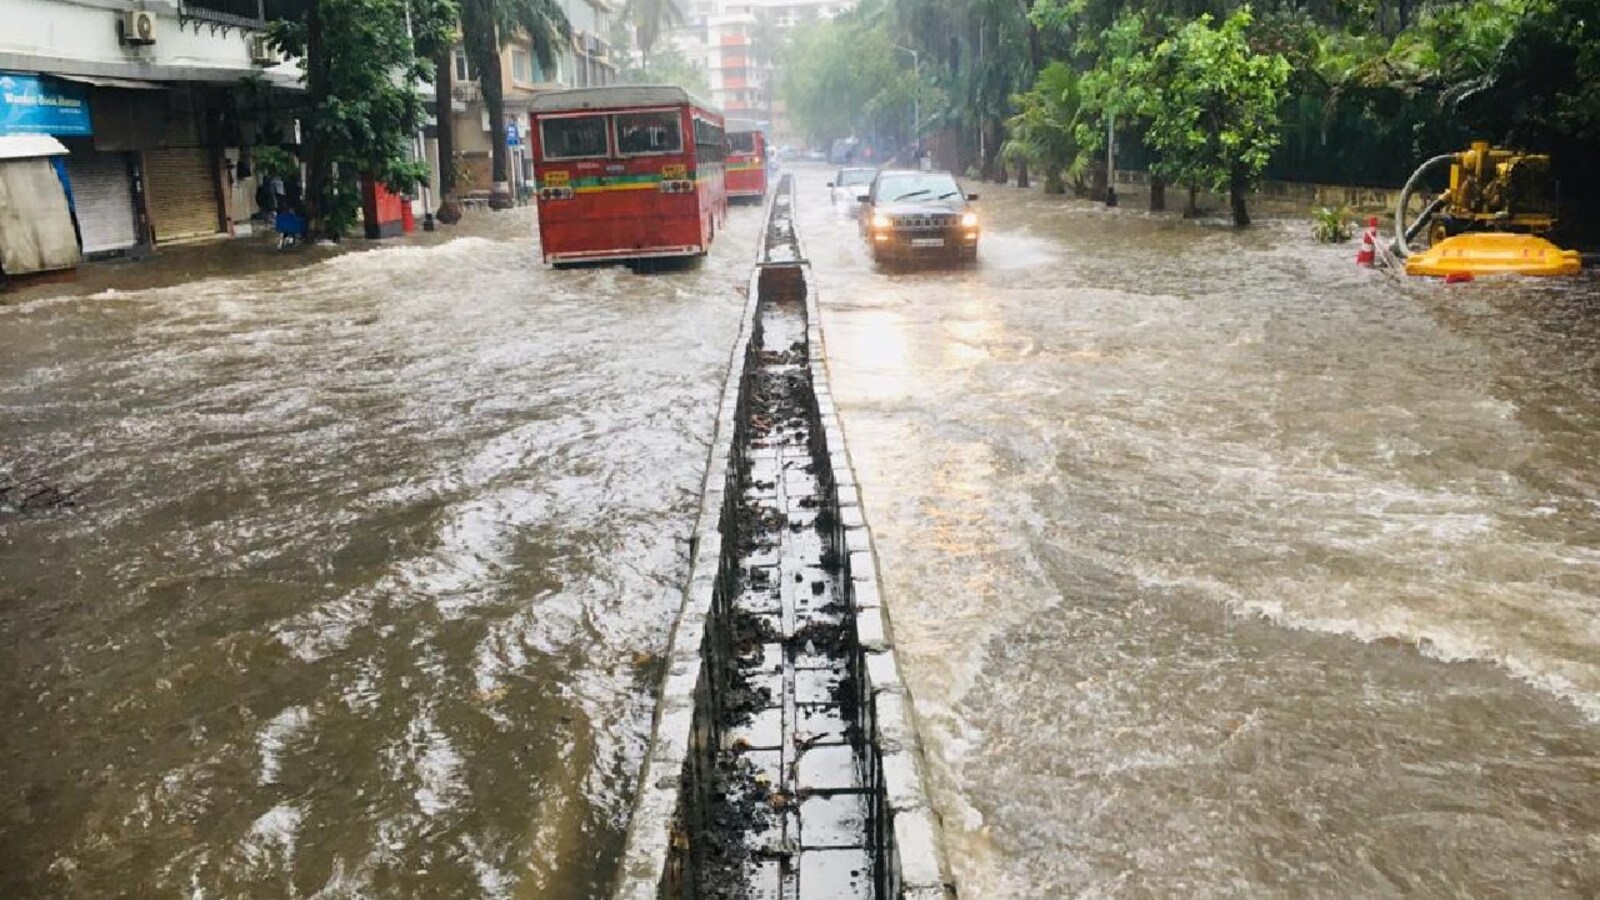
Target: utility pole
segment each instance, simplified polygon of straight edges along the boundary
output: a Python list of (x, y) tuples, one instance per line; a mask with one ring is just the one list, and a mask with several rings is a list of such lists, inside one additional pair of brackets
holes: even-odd
[(1115, 113), (1108, 113), (1107, 124), (1107, 183), (1106, 206), (1117, 206), (1114, 186), (1115, 182), (1115, 169), (1114, 165), (1115, 145)]
[(922, 139), (920, 131), (920, 58), (917, 50), (894, 44), (896, 50), (910, 54), (913, 60), (914, 78), (913, 109), (914, 126), (913, 126), (918, 165), (920, 167), (923, 154)]

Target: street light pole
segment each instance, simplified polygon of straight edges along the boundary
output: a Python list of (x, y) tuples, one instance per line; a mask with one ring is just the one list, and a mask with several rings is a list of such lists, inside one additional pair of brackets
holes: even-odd
[(922, 138), (920, 132), (920, 58), (917, 50), (894, 44), (896, 50), (910, 54), (913, 58), (914, 78), (915, 83), (913, 97), (914, 136), (919, 168), (922, 155)]

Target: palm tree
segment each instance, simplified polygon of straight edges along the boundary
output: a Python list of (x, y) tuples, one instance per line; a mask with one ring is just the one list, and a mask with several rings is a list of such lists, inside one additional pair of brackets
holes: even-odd
[(685, 19), (677, 0), (627, 0), (623, 8), (623, 17), (634, 24), (637, 45), (643, 57), (643, 68), (648, 68), (650, 52), (664, 31)]
[(504, 122), (504, 96), (500, 52), (511, 37), (520, 33), (528, 38), (533, 56), (544, 70), (553, 69), (558, 58), (558, 48), (571, 43), (571, 26), (557, 0), (463, 0), (461, 12), (463, 44), (469, 60), (478, 73), (483, 100), (491, 122), (492, 168), (491, 209), (504, 209), (515, 205), (510, 191), (507, 138)]

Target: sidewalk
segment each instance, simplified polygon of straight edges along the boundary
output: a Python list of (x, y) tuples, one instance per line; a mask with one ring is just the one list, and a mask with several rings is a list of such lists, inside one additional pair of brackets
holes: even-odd
[(249, 237), (211, 239), (162, 247), (146, 257), (89, 262), (79, 265), (76, 281), (22, 286), (0, 292), (0, 305), (16, 304), (48, 297), (90, 295), (109, 290), (128, 291), (164, 288), (213, 277), (240, 276), (307, 266), (337, 255), (398, 246), (434, 246), (460, 237), (474, 236), (500, 240), (534, 239), (533, 206), (497, 212), (480, 209), (466, 209), (462, 220), (454, 226), (440, 225), (435, 232), (418, 231), (401, 237), (372, 240), (362, 237), (348, 237), (337, 244), (311, 244), (280, 251), (277, 247), (278, 235), (257, 225), (257, 232)]

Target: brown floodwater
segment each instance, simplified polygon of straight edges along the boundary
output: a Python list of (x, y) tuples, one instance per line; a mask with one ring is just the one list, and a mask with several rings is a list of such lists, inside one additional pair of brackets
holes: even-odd
[(759, 227), (759, 210), (735, 209), (709, 260), (697, 268), (644, 277), (616, 267), (555, 273), (539, 265), (529, 211), (500, 214), (408, 246), (281, 255), (259, 243), (184, 249), (152, 263), (93, 269), (76, 288), (29, 291), (0, 305), (0, 472), (77, 492), (71, 509), (0, 510), (0, 895), (7, 898), (217, 897), (599, 898), (612, 877), (649, 728), (657, 666), (677, 603), (716, 410)]
[(961, 896), (986, 898), (1431, 897), (1594, 898), (1600, 886), (1600, 280), (1491, 279), (1451, 286), (1356, 269), (1353, 246), (1315, 246), (1305, 220), (1264, 218), (1250, 231), (1141, 213), (1132, 197), (1117, 211), (1000, 186), (974, 185), (987, 231), (974, 268), (885, 272), (872, 266), (852, 223), (829, 208), (824, 173), (806, 172), (800, 182), (802, 228), (818, 277), (834, 390), (880, 553), (887, 603), (920, 714)]
[[(1267, 219), (1246, 231), (983, 186), (984, 248), (972, 269), (888, 272), (870, 266), (852, 225), (828, 208), (822, 170), (800, 171), (800, 224), (819, 279), (834, 388), (861, 481), (962, 897), (1595, 897), (1600, 890), (1600, 281), (1403, 282), (1352, 267), (1353, 248), (1312, 245), (1304, 221)], [(491, 216), (413, 245), (285, 258), (247, 243), (97, 271), (75, 289), (28, 292), (0, 306), (0, 471), (77, 493), (74, 508), (0, 512), (0, 897), (605, 897), (648, 730), (656, 667), (687, 566), (686, 541), (760, 218), (740, 208), (705, 266), (643, 278), (615, 268), (553, 273), (539, 267), (526, 212)]]

